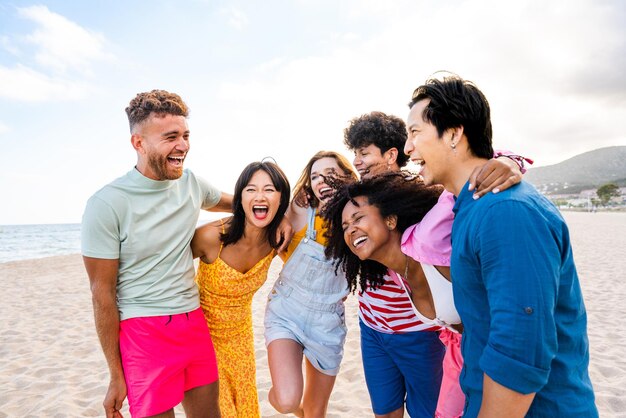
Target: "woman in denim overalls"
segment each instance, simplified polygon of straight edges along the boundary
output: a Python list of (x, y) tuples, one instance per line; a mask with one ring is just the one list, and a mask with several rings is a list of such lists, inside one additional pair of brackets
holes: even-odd
[[(333, 262), (324, 256), (325, 243), (323, 222), (317, 214), (334, 192), (324, 179), (330, 176), (349, 176), (356, 180), (356, 175), (347, 160), (339, 153), (322, 151), (317, 153), (308, 163), (294, 190), (294, 198), (286, 214), (296, 232), (285, 258), (285, 264), (269, 295), (265, 316), (265, 336), (268, 353), (268, 360), (273, 386), (268, 393), (269, 401), (277, 411), (307, 417), (324, 416), (342, 358), (346, 332), (343, 301), (349, 292), (347, 281), (341, 271), (336, 275)], [(306, 386), (302, 370), (302, 357), (306, 358)], [(304, 195), (304, 202), (298, 203)]]

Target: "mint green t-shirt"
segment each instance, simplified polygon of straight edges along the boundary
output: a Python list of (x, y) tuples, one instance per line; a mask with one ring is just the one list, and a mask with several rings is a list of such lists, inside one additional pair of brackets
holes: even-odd
[(105, 259), (119, 259), (119, 268), (117, 284), (117, 302), (121, 320), (137, 317), (168, 315), (189, 312), (199, 307), (199, 295), (194, 279), (195, 274), (190, 243), (195, 230), (200, 210), (214, 207), (220, 200), (221, 192), (188, 170), (184, 170), (182, 177), (176, 180), (155, 181), (144, 176), (134, 168), (128, 173), (102, 188), (89, 199), (82, 220), (82, 254), (89, 257)]

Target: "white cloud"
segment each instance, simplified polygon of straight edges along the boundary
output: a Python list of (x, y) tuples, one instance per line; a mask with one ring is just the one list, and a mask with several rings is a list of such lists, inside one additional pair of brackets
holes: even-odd
[(92, 63), (98, 61), (109, 61), (113, 59), (113, 55), (105, 51), (106, 41), (102, 35), (88, 30), (59, 14), (52, 12), (45, 6), (33, 6), (24, 8), (18, 8), (18, 14), (22, 17), (36, 22), (39, 26), (33, 33), (27, 35), (26, 40), (38, 47), (34, 57), (38, 63), (44, 67), (59, 73), (64, 73), (71, 70), (87, 75), (92, 74)]
[[(65, 209), (82, 210), (83, 202), (64, 201), (62, 212), (25, 210), (38, 204), (20, 193), (43, 179), (71, 186), (74, 194), (84, 199), (98, 187), (134, 163), (122, 110), (135, 92), (157, 85), (181, 93), (191, 108), (192, 149), (187, 166), (225, 191), (231, 190), (239, 173), (248, 162), (272, 155), (294, 182), (310, 155), (323, 148), (350, 154), (342, 144), (343, 130), (351, 118), (376, 109), (405, 118), (411, 91), (437, 70), (447, 69), (473, 81), (485, 92), (492, 106), (496, 146), (528, 155), (539, 165), (553, 164), (579, 153), (603, 146), (626, 144), (621, 127), (626, 119), (626, 42), (623, 4), (619, 0), (483, 1), (347, 0), (296, 0), (287, 8), (275, 1), (263, 4), (263, 22), (253, 22), (260, 13), (245, 1), (236, 8), (218, 6), (207, 0), (207, 12), (183, 17), (195, 29), (208, 18), (219, 18), (219, 37), (188, 36), (185, 31), (164, 38), (157, 44), (132, 25), (119, 26), (113, 16), (127, 10), (121, 3), (102, 9), (102, 30), (115, 31), (115, 38), (133, 40), (118, 47), (135, 69), (128, 72), (128, 66), (111, 71), (100, 63), (110, 48), (105, 38), (62, 17), (53, 20), (48, 9), (32, 9), (19, 21), (26, 38), (0, 31), (0, 50), (13, 61), (0, 63), (0, 107), (6, 102), (2, 119), (9, 125), (0, 140), (11, 140), (41, 156), (27, 169), (34, 179), (10, 177), (21, 167), (9, 165), (8, 174), (0, 173), (0, 184), (24, 201), (12, 217), (23, 222), (54, 221), (62, 216), (77, 222), (80, 216)], [(101, 100), (92, 100), (68, 130), (65, 115), (71, 115), (75, 103), (54, 103), (55, 118), (42, 116), (53, 107), (24, 104), (16, 106), (4, 99), (37, 101), (79, 98), (95, 91)], [(51, 51), (37, 34), (68, 25), (74, 28), (58, 32), (88, 39), (71, 51), (83, 57), (75, 61), (60, 51), (69, 36), (50, 34), (57, 39)], [(171, 5), (156, 4), (145, 27), (153, 27), (158, 21), (173, 23)], [(180, 62), (172, 55), (173, 65), (155, 65), (156, 50), (182, 52)], [(57, 161), (76, 161), (78, 166), (60, 170)], [(91, 82), (88, 71), (98, 71), (98, 84)], [(37, 61), (34, 54), (48, 52), (51, 57)], [(22, 118), (21, 108), (33, 117)], [(229, 53), (210, 53), (222, 48)], [(86, 175), (74, 176), (77, 169)]]
[[(465, 1), (447, 5), (423, 3), (405, 8), (402, 16), (382, 25), (387, 29), (366, 40), (354, 54), (367, 69), (369, 89), (378, 90), (377, 82), (389, 89), (403, 88), (406, 103), (412, 89), (423, 82), (432, 72), (443, 69), (450, 70), (475, 82), (485, 92), (492, 106), (496, 145), (532, 155), (539, 165), (553, 164), (578, 153), (600, 147), (626, 143), (619, 121), (626, 119), (626, 74), (623, 70), (626, 59), (626, 45), (623, 25), (614, 17), (620, 13), (609, 4), (592, 1), (568, 2), (564, 1), (546, 2), (535, 0), (521, 0), (513, 3), (487, 1), (480, 3)], [(368, 56), (373, 58), (368, 62), (362, 59)], [(354, 77), (360, 77), (356, 68)]]
[(226, 16), (229, 25), (237, 30), (241, 30), (248, 25), (249, 21), (248, 17), (243, 11), (239, 9), (234, 7), (224, 8), (221, 11), (222, 15)]
[(18, 47), (14, 44), (8, 36), (4, 35), (0, 37), (0, 46), (5, 50), (11, 54), (16, 56), (20, 56), (20, 51)]
[(496, 147), (515, 150), (533, 157), (538, 165), (552, 164), (579, 153), (602, 146), (625, 144), (625, 139), (619, 127), (626, 114), (626, 100), (619, 100), (607, 105), (606, 86), (582, 82), (592, 74), (600, 80), (615, 80), (612, 95), (625, 97), (624, 76), (616, 73), (615, 62), (621, 62), (624, 50), (623, 29), (611, 21), (611, 9), (591, 1), (546, 3), (535, 0), (521, 0), (513, 6), (497, 1), (477, 2), (457, 2), (443, 6), (439, 3), (403, 3), (403, 7), (386, 10), (376, 3), (367, 3), (376, 10), (378, 32), (363, 31), (344, 39), (334, 34), (327, 34), (329, 47), (321, 54), (295, 59), (284, 58), (262, 66), (267, 72), (251, 71), (249, 77), (223, 83), (218, 93), (220, 118), (215, 127), (218, 137), (237, 138), (237, 149), (242, 149), (253, 158), (265, 149), (285, 147), (304, 153), (293, 163), (302, 164), (312, 151), (323, 148), (342, 150), (342, 131), (350, 118), (375, 109), (405, 117), (411, 91), (437, 70), (450, 70), (474, 82), (485, 92), (492, 105)]
[(0, 135), (2, 135), (10, 131), (10, 128), (1, 121), (0, 122)]
[[(0, 97), (13, 100), (32, 102), (78, 100), (98, 90), (97, 85), (88, 81), (93, 73), (93, 63), (114, 60), (114, 56), (105, 50), (107, 43), (103, 36), (88, 30), (60, 15), (51, 11), (45, 6), (32, 6), (23, 8), (17, 8), (17, 12), (20, 17), (35, 22), (37, 26), (34, 31), (22, 37), (15, 35), (11, 37), (5, 35), (0, 38), (0, 46), (11, 53), (17, 58), (13, 66), (0, 65)], [(40, 66), (27, 65), (23, 62), (33, 63), (33, 59)]]
[(255, 67), (255, 71), (262, 73), (264, 73), (272, 71), (281, 66), (286, 61), (284, 57), (277, 57), (279, 58), (274, 58), (268, 61), (264, 62), (260, 64)]
[(8, 68), (0, 65), (0, 96), (7, 99), (31, 102), (76, 100), (85, 97), (88, 93), (96, 90), (96, 87), (79, 81), (61, 79), (51, 77), (21, 65), (18, 65), (14, 68)]
[(340, 33), (332, 34), (330, 38), (334, 41), (341, 42), (355, 42), (360, 40), (360, 36), (357, 34), (352, 32), (349, 32), (345, 33)]

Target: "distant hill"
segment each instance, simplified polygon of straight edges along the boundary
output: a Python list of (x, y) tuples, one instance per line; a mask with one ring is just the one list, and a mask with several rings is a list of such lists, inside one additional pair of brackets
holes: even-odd
[(626, 146), (613, 146), (590, 151), (576, 156), (557, 164), (543, 167), (530, 168), (524, 176), (525, 180), (530, 182), (542, 192), (550, 194), (574, 194), (586, 189), (591, 189), (610, 182), (615, 183), (621, 187), (626, 186)]

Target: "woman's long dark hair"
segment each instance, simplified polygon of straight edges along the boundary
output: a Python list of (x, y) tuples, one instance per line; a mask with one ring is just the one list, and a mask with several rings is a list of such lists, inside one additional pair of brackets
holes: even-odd
[(243, 236), (245, 228), (246, 218), (242, 203), (242, 194), (244, 189), (249, 183), (254, 174), (259, 170), (263, 170), (269, 175), (272, 182), (277, 191), (281, 193), (280, 202), (277, 212), (273, 219), (265, 229), (265, 236), (272, 248), (277, 248), (282, 244), (282, 240), (276, 241), (276, 231), (283, 218), (290, 201), (290, 185), (284, 173), (275, 163), (269, 162), (253, 162), (243, 170), (236, 183), (234, 193), (232, 206), (233, 216), (225, 232), (221, 234), (220, 238), (224, 246), (235, 243)]
[(355, 198), (361, 196), (367, 198), (368, 203), (378, 208), (383, 219), (394, 214), (397, 218), (397, 228), (400, 233), (404, 232), (408, 227), (421, 221), (424, 216), (436, 203), (443, 189), (441, 186), (426, 186), (418, 177), (399, 172), (392, 172), (382, 174), (356, 182), (346, 184), (338, 190), (327, 204), (322, 215), (326, 219), (328, 228), (326, 235), (327, 241), (325, 252), (327, 257), (336, 259), (336, 269), (342, 268), (345, 273), (351, 292), (357, 288), (357, 278), (362, 291), (369, 285), (375, 288), (383, 284), (387, 268), (379, 262), (371, 260), (361, 260), (353, 253), (345, 242), (342, 221), (343, 209), (349, 201), (356, 205)]

